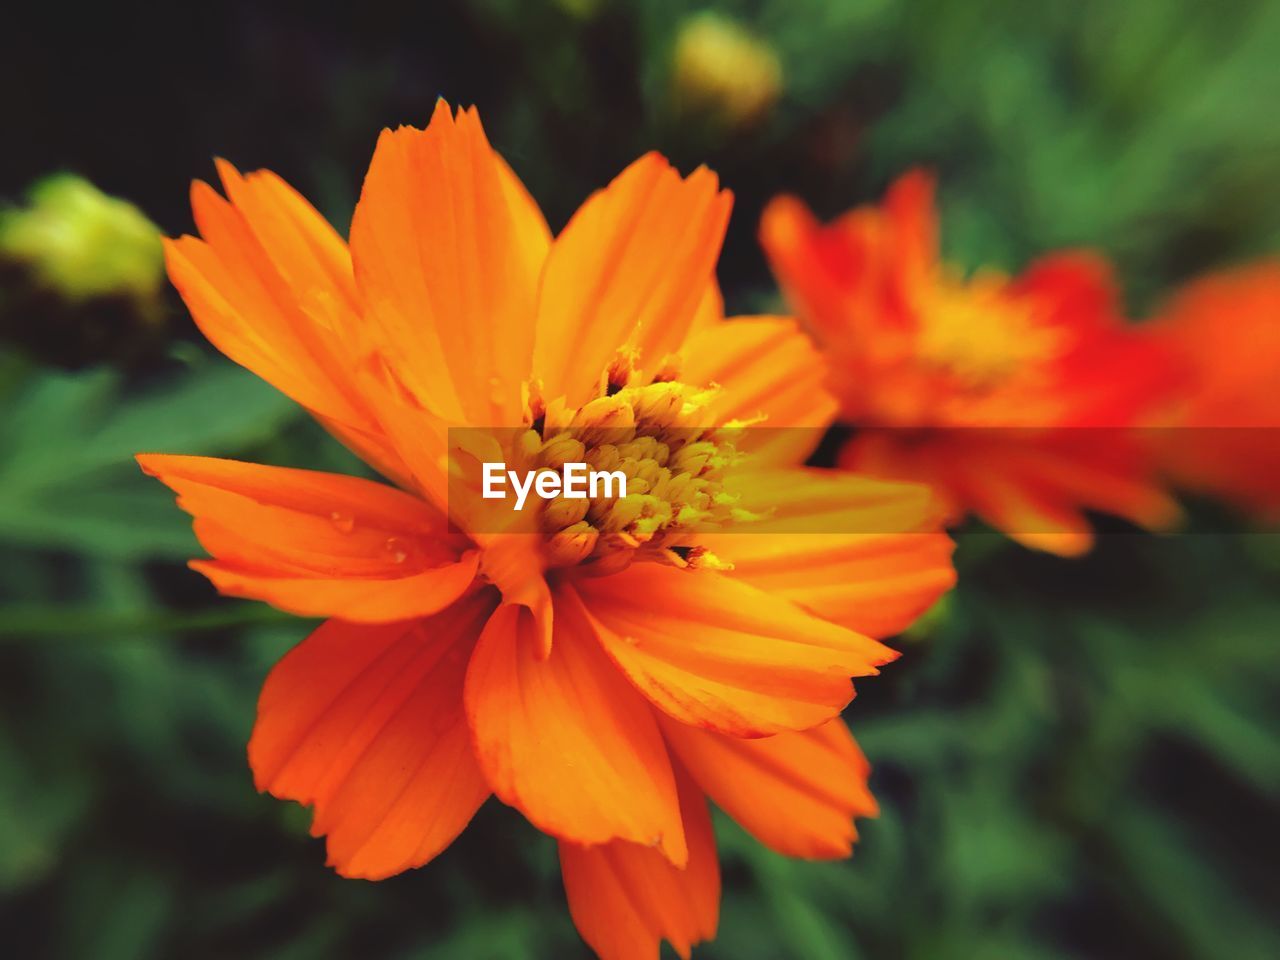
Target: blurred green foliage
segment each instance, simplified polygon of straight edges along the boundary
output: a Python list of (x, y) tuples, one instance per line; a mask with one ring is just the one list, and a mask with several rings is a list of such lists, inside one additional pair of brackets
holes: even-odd
[[(341, 12), (231, 0), (216, 7), (46, 6), (6, 14), (10, 40), (0, 71), (7, 97), (0, 188), (10, 202), (44, 174), (70, 169), (138, 205), (171, 234), (191, 229), (184, 181), (211, 175), (211, 155), (277, 169), (344, 227), (380, 125), (425, 121), (436, 95), (479, 104), (491, 134), (559, 226), (582, 198), (646, 148), (716, 168), (739, 198), (720, 274), (733, 309), (778, 305), (753, 237), (760, 206), (777, 191), (798, 192), (827, 214), (875, 197), (904, 166), (925, 162), (941, 172), (945, 246), (960, 263), (1018, 266), (1055, 244), (1095, 245), (1114, 257), (1135, 313), (1189, 274), (1280, 247), (1279, 4), (1164, 0), (1067, 4), (769, 0), (712, 5), (773, 51), (783, 76), (776, 105), (759, 116), (719, 124), (683, 110), (670, 63), (683, 24), (699, 9), (673, 0), (442, 3), (368, 2)], [(52, 323), (41, 307), (0, 285), (0, 399), (0, 928), (10, 956), (63, 958), (240, 957), (540, 958), (584, 955), (565, 912), (552, 846), (510, 811), (490, 803), (462, 839), (429, 867), (378, 885), (337, 879), (300, 810), (254, 794), (243, 752), (266, 669), (311, 626), (261, 606), (221, 599), (181, 562), (196, 551), (186, 518), (130, 462), (137, 450), (209, 453), (343, 471), (359, 466), (287, 402), (204, 346), (172, 295), (163, 349), (122, 367), (99, 361), (72, 375), (13, 333)], [(873, 762), (883, 810), (849, 863), (809, 864), (777, 858), (720, 821), (725, 884), (721, 938), (698, 953), (708, 958), (1269, 958), (1279, 956), (1276, 814), (1280, 549), (1274, 536), (1213, 534), (1223, 519), (1201, 504), (1189, 534), (1163, 540), (1116, 530), (1081, 562), (1034, 556), (981, 532), (960, 538), (961, 587), (942, 613), (901, 641), (907, 654), (880, 678), (864, 683), (847, 716)], [(101, 343), (100, 314), (85, 309), (57, 326), (63, 347)], [(129, 354), (113, 345), (88, 351), (103, 362)]]

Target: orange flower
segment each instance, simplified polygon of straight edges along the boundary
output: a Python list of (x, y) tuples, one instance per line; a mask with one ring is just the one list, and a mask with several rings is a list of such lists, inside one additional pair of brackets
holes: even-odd
[[(759, 317), (723, 322), (712, 276), (732, 200), (705, 168), (684, 179), (656, 154), (644, 156), (587, 201), (555, 239), (522, 184), (487, 142), (477, 114), (439, 104), (427, 130), (383, 131), (345, 244), (304, 200), (270, 172), (243, 175), (220, 163), (227, 201), (197, 182), (192, 200), (201, 236), (167, 242), (168, 270), (201, 329), (220, 350), (287, 393), (394, 484), (223, 460), (145, 454), (140, 464), (175, 490), (212, 559), (192, 563), (225, 594), (261, 599), (291, 612), (331, 618), (276, 665), (265, 685), (248, 754), (259, 788), (314, 807), (313, 833), (326, 835), (330, 862), (342, 875), (377, 879), (427, 862), (457, 836), (490, 792), (558, 839), (571, 912), (586, 940), (605, 958), (656, 956), (661, 937), (683, 952), (716, 930), (719, 876), (704, 796), (709, 796), (773, 849), (798, 856), (845, 856), (855, 835), (850, 818), (873, 813), (863, 759), (838, 716), (852, 695), (851, 677), (870, 675), (896, 654), (873, 638), (899, 632), (953, 583), (950, 548), (926, 489), (795, 467), (833, 412), (819, 359), (788, 318)], [(475, 451), (544, 468), (574, 457), (622, 465), (636, 484), (624, 499), (546, 500), (518, 530), (499, 532), (478, 521), (455, 478), (476, 467)], [(778, 429), (737, 451), (734, 426), (763, 419)]]
[(1023, 544), (1063, 554), (1083, 553), (1093, 542), (1084, 508), (1113, 513), (1148, 527), (1160, 527), (1173, 521), (1177, 508), (1150, 480), (1150, 460), (1128, 430), (1163, 391), (1168, 371), (1158, 348), (1123, 328), (1107, 263), (1086, 252), (1070, 252), (1047, 256), (1013, 279), (988, 269), (965, 279), (939, 259), (933, 178), (916, 170), (897, 180), (880, 207), (857, 208), (824, 227), (796, 198), (776, 198), (764, 212), (760, 237), (779, 280), (830, 363), (829, 387), (841, 403), (840, 419), (859, 430), (841, 451), (840, 465), (862, 472), (929, 483), (946, 500), (953, 520), (971, 511)]
[(1187, 386), (1169, 412), (1170, 429), (1161, 431), (1166, 464), (1177, 483), (1189, 489), (1226, 498), (1271, 520), (1280, 517), (1280, 376), (1280, 261), (1270, 260), (1208, 275), (1187, 285), (1172, 298), (1155, 323), (1154, 331), (1183, 364)]

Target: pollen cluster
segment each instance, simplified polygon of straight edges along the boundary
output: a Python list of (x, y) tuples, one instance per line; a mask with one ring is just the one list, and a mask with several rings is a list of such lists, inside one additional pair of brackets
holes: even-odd
[(626, 476), (626, 496), (605, 495), (580, 499), (557, 498), (544, 503), (540, 520), (549, 565), (556, 568), (588, 563), (596, 573), (611, 572), (639, 558), (685, 567), (722, 567), (713, 555), (690, 543), (692, 534), (756, 518), (738, 505), (738, 498), (723, 488), (724, 473), (741, 458), (733, 440), (740, 427), (706, 425), (708, 403), (715, 392), (669, 379), (635, 383), (636, 374), (620, 374), (615, 368), (602, 384), (600, 395), (577, 409), (553, 408), (542, 412), (519, 438), (517, 456), (529, 469), (560, 471), (567, 462), (586, 462), (595, 471), (620, 471)]
[(1010, 298), (1006, 291), (1007, 279), (992, 273), (978, 275), (963, 283), (953, 278), (943, 278), (917, 305), (921, 326), (917, 345), (922, 362), (946, 371), (961, 384), (977, 392), (997, 387), (1019, 371), (1051, 359), (1061, 348), (1060, 332), (1041, 324), (1030, 306)]

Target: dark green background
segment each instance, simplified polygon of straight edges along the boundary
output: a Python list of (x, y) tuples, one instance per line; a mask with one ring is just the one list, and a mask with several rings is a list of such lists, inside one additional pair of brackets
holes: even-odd
[[(584, 196), (646, 148), (715, 167), (739, 197), (720, 273), (731, 309), (777, 306), (753, 233), (761, 205), (778, 190), (799, 192), (826, 214), (876, 197), (896, 172), (921, 161), (941, 172), (946, 248), (958, 262), (1016, 268), (1053, 245), (1095, 245), (1114, 257), (1136, 316), (1195, 272), (1280, 249), (1280, 4), (1183, 0), (1044, 4), (781, 0), (721, 5), (776, 49), (786, 77), (781, 101), (758, 126), (733, 132), (671, 108), (669, 60), (686, 4), (597, 1), (585, 16), (553, 4), (363, 2), (336, 16), (302, 3), (84, 7), (50, 0), (0, 26), (0, 192), (13, 203), (38, 176), (69, 169), (138, 204), (170, 234), (189, 230), (188, 179), (212, 176), (211, 155), (278, 171), (345, 227), (379, 127), (426, 121), (436, 96), (479, 105), (491, 135), (559, 226)], [(381, 884), (340, 880), (323, 867), (322, 843), (307, 838), (304, 812), (254, 793), (243, 753), (262, 676), (309, 625), (256, 605), (220, 599), (181, 560), (197, 552), (185, 517), (127, 461), (137, 449), (234, 455), (279, 464), (352, 470), (351, 459), (286, 401), (203, 346), (175, 297), (162, 335), (143, 336), (116, 303), (73, 310), (71, 332), (40, 338), (62, 306), (51, 297), (13, 317), (14, 298), (0, 288), (11, 343), (0, 346), (0, 948), (17, 957), (540, 958), (583, 956), (565, 910), (551, 842), (495, 803), (430, 867)], [(849, 863), (794, 863), (764, 852), (728, 822), (719, 822), (725, 884), (721, 934), (704, 958), (1269, 958), (1279, 956), (1276, 815), (1280, 543), (1208, 505), (1196, 506), (1189, 534), (1159, 539), (1116, 530), (1082, 562), (1033, 555), (980, 531), (960, 537), (961, 586), (940, 616), (902, 642), (907, 654), (880, 678), (864, 683), (848, 718), (876, 767), (873, 783), (885, 807)]]

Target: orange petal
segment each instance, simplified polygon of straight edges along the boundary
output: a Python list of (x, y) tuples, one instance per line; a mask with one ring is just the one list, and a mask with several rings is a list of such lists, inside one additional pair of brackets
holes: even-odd
[[(519, 177), (502, 156), (494, 151), (493, 156), (497, 163), (498, 173), (510, 212), (512, 229), (515, 236), (516, 249), (526, 259), (522, 269), (540, 276), (551, 242), (551, 234), (542, 211)], [(478, 113), (473, 109), (471, 113), (479, 126)]]
[(997, 462), (987, 462), (978, 470), (955, 465), (955, 475), (962, 486), (964, 500), (975, 514), (1013, 540), (1029, 548), (1068, 557), (1083, 555), (1092, 549), (1095, 540), (1091, 525), (1079, 504), (1053, 496), (1037, 485), (1023, 483), (1017, 473), (1003, 471)]
[(549, 656), (553, 642), (554, 602), (545, 576), (545, 560), (540, 538), (522, 534), (499, 534), (477, 534), (482, 547), (481, 569), (484, 577), (501, 591), (504, 604), (513, 604), (528, 609), (533, 618), (536, 657), (543, 661)]
[(620, 841), (589, 847), (562, 841), (559, 846), (561, 867), (570, 913), (582, 937), (602, 960), (652, 960), (658, 956), (661, 940), (666, 939), (683, 959), (689, 958), (691, 946), (715, 936), (719, 916), (720, 876), (714, 837), (706, 801), (685, 773), (678, 775), (681, 813), (689, 847), (688, 865), (679, 870), (652, 848)]
[[(550, 651), (553, 606), (545, 575), (545, 559), (541, 534), (518, 529), (522, 522), (534, 522), (535, 514), (516, 514), (506, 510), (506, 518), (494, 514), (491, 508), (471, 515), (469, 499), (466, 484), (460, 480), (464, 451), (449, 439), (489, 440), (508, 431), (489, 432), (466, 429), (453, 433), (441, 419), (398, 397), (372, 374), (366, 381), (369, 396), (375, 399), (390, 434), (406, 453), (411, 485), (442, 511), (447, 511), (454, 525), (470, 531), (470, 538), (481, 550), (480, 572), (483, 578), (500, 589), (505, 603), (524, 605), (534, 614), (539, 629), (541, 656)], [(490, 461), (506, 459), (499, 447), (496, 452), (483, 458)], [(505, 519), (516, 529), (508, 531), (498, 527)], [(451, 463), (452, 474), (445, 469)]]
[(815, 859), (835, 859), (849, 856), (857, 836), (853, 817), (875, 817), (879, 809), (866, 784), (870, 767), (844, 723), (837, 718), (811, 730), (758, 739), (726, 737), (660, 718), (662, 729), (672, 750), (700, 787), (719, 806), (765, 846), (787, 856)]
[(1170, 474), (1186, 488), (1225, 497), (1272, 520), (1280, 515), (1280, 391), (1275, 389), (1280, 376), (1280, 260), (1274, 258), (1202, 276), (1178, 291), (1151, 329), (1182, 363), (1186, 380), (1179, 402), (1171, 405), (1167, 421), (1171, 428), (1156, 432), (1161, 456)]
[[(891, 434), (870, 433), (863, 437), (856, 436), (839, 454), (840, 467), (884, 478), (924, 483), (934, 487), (956, 512), (954, 522), (970, 511), (1012, 539), (1028, 547), (1065, 556), (1078, 556), (1093, 546), (1093, 534), (1089, 523), (1076, 504), (1048, 496), (1044, 490), (1020, 481), (1017, 457), (1011, 455), (1019, 440), (984, 444), (982, 431), (962, 430), (939, 435), (928, 443), (899, 444)], [(990, 437), (1011, 437), (1014, 432), (996, 430)]]
[(881, 481), (846, 473), (813, 469), (747, 471), (735, 479), (732, 488), (745, 508), (765, 515), (743, 532), (699, 536), (699, 543), (733, 566), (733, 576), (769, 593), (794, 602), (826, 619), (875, 638), (901, 633), (955, 584), (951, 539), (937, 530), (942, 518), (929, 489), (921, 485)]
[(1280, 424), (1280, 392), (1273, 388), (1280, 375), (1280, 301), (1280, 259), (1272, 258), (1202, 276), (1181, 288), (1164, 308), (1152, 329), (1179, 357), (1190, 375), (1185, 386), (1185, 406), (1177, 420), (1178, 425), (1205, 428), (1274, 428)]
[(542, 379), (547, 400), (565, 396), (570, 405), (579, 405), (591, 397), (619, 348), (630, 345), (639, 349), (642, 362), (657, 364), (683, 342), (711, 281), (732, 202), (731, 194), (719, 190), (716, 175), (701, 167), (684, 180), (661, 156), (651, 152), (632, 164), (604, 189), (586, 201), (556, 240), (547, 261), (538, 307), (533, 373)]
[(718, 557), (734, 565), (734, 576), (768, 593), (783, 597), (827, 619), (872, 637), (891, 637), (904, 631), (954, 585), (956, 577), (950, 559), (954, 544), (944, 535), (917, 533), (885, 534), (781, 534), (741, 534), (709, 546)]
[(840, 454), (840, 466), (870, 474), (927, 483), (944, 492), (945, 498), (959, 511), (971, 511), (1004, 534), (1030, 548), (1072, 557), (1090, 550), (1095, 536), (1083, 510), (1092, 509), (1114, 514), (1151, 529), (1165, 529), (1178, 522), (1178, 505), (1158, 486), (1137, 432), (1123, 429), (1062, 429), (1039, 433), (1015, 430), (962, 430), (936, 434), (926, 442), (898, 443), (893, 433), (870, 433), (853, 439)]
[(1046, 319), (1046, 324), (1073, 330), (1079, 333), (1105, 331), (1123, 323), (1120, 293), (1114, 271), (1109, 262), (1099, 254), (1086, 250), (1071, 250), (1046, 255), (1031, 263), (1024, 272), (1010, 283), (1010, 294), (1035, 298), (1050, 315)]
[(717, 384), (721, 389), (708, 408), (708, 423), (720, 423), (735, 420), (758, 424), (746, 433), (744, 448), (771, 462), (801, 462), (811, 453), (836, 415), (836, 403), (823, 386), (827, 373), (826, 364), (807, 336), (800, 331), (794, 319), (779, 317), (742, 317), (701, 329), (689, 337), (681, 351), (684, 356), (680, 379), (693, 384)]
[[(762, 217), (759, 238), (777, 278), (804, 324), (821, 344), (835, 374), (828, 384), (849, 419), (862, 418), (871, 406), (878, 418), (929, 404), (920, 394), (933, 391), (932, 377), (914, 365), (912, 334), (918, 320), (911, 305), (920, 291), (937, 283), (940, 275), (932, 177), (921, 171), (911, 171), (892, 185), (883, 204), (858, 207), (828, 224), (820, 224), (804, 204), (793, 197), (778, 197), (769, 204)], [(884, 391), (874, 388), (887, 382)]]
[(448, 461), (450, 423), (425, 409), (408, 393), (382, 353), (378, 352), (355, 373), (364, 395), (377, 414), (392, 444), (403, 453), (404, 479), (400, 484), (406, 489), (416, 491), (440, 513), (447, 514), (450, 508)]
[(351, 245), (356, 275), (370, 321), (399, 377), (423, 406), (448, 419), (488, 426), (516, 425), (522, 421), (521, 387), (529, 375), (537, 284), (551, 238), (543, 220), (513, 173), (490, 146), (474, 109), (456, 115), (440, 100), (426, 130), (404, 127), (381, 134), (352, 223)]
[(884, 197), (883, 210), (893, 254), (893, 264), (899, 270), (903, 281), (907, 284), (922, 281), (933, 273), (937, 265), (939, 246), (939, 227), (935, 206), (936, 178), (931, 172), (917, 168), (906, 172), (891, 184)]
[(178, 494), (179, 505), (195, 517), (195, 534), (214, 559), (192, 563), (224, 593), (263, 600), (304, 616), (338, 616), (351, 621), (387, 622), (432, 614), (451, 604), (473, 584), (479, 557), (460, 536), (449, 534), (443, 517), (422, 500), (387, 485), (359, 478), (202, 457), (142, 455), (137, 458), (144, 471), (160, 479)]
[(230, 203), (201, 181), (192, 185), (192, 205), (203, 240), (190, 236), (164, 241), (169, 274), (203, 333), (220, 351), (268, 381), (320, 417), (352, 449), (380, 469), (395, 474), (398, 461), (352, 381), (352, 361), (368, 348), (361, 338), (360, 310), (347, 247), (324, 219), (284, 181), (266, 170), (242, 176), (232, 165), (220, 160), (218, 166)]
[(871, 639), (815, 617), (783, 598), (772, 596), (736, 579), (705, 570), (689, 571), (656, 564), (637, 564), (613, 576), (582, 580), (577, 586), (603, 646), (636, 686), (660, 708), (679, 721), (737, 736), (764, 736), (784, 730), (807, 729), (836, 716), (854, 695), (849, 677), (876, 674), (878, 666), (895, 658), (897, 653)]
[(329, 620), (296, 647), (272, 670), (263, 689), (248, 753), (258, 789), (314, 807), (313, 836), (326, 835), (329, 861), (343, 876), (379, 879), (425, 863), (446, 847), (462, 830), (489, 793), (473, 755), (460, 699), (467, 653), (496, 599), (485, 592), (422, 621), (372, 626)]
[(569, 588), (564, 586), (556, 594), (555, 640), (549, 657), (540, 660), (534, 619), (524, 607), (509, 605), (498, 609), (485, 628), (467, 674), (465, 700), (479, 759), (494, 794), (522, 811), (535, 826), (552, 835), (588, 845), (620, 839), (658, 848), (668, 860), (682, 865), (688, 858), (670, 762), (651, 711), (599, 649)]
[(859, 308), (875, 305), (879, 291), (871, 288), (873, 279), (880, 279), (884, 227), (880, 215), (875, 210), (858, 209), (827, 226), (820, 224), (801, 200), (784, 195), (769, 202), (762, 216), (759, 239), (781, 287), (808, 327), (827, 349), (837, 349), (852, 337), (851, 349), (875, 345), (861, 339), (874, 332), (880, 321), (879, 311)]
[(690, 336), (707, 328), (719, 324), (725, 319), (723, 297), (718, 282), (713, 279), (706, 287), (697, 307), (689, 331)]
[(346, 244), (321, 215), (297, 192), (273, 172), (264, 170), (242, 175), (231, 163), (217, 159), (216, 166), (229, 200), (242, 215), (246, 223), (289, 290), (305, 294), (300, 305), (305, 307), (308, 296), (320, 301), (330, 296), (338, 302), (331, 306), (346, 320), (359, 316), (360, 305), (352, 271), (351, 259)]
[(1028, 490), (1039, 491), (1047, 500), (1068, 503), (1125, 518), (1137, 525), (1153, 530), (1167, 530), (1179, 521), (1180, 511), (1176, 503), (1161, 487), (1141, 435), (1131, 429), (1064, 431), (1044, 444), (1022, 443), (1014, 452), (1007, 475)]

